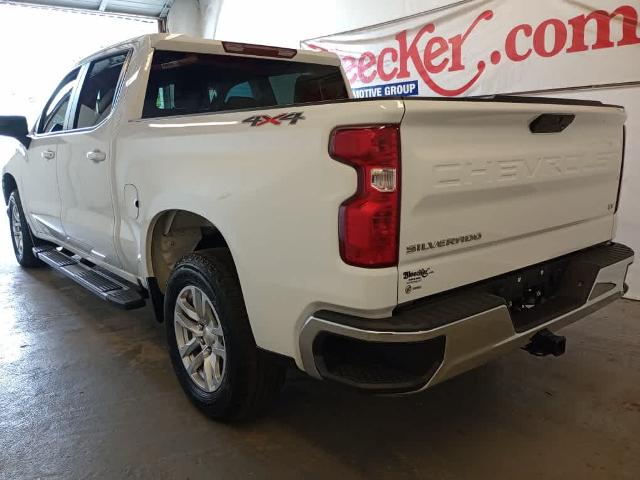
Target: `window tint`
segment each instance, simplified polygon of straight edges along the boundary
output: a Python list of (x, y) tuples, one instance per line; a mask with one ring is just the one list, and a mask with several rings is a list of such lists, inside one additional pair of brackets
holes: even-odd
[(295, 85), (297, 80), (302, 74), (297, 73), (289, 74), (274, 76), (269, 79), (275, 96), (278, 103), (285, 104), (294, 102)]
[(213, 55), (178, 52), (156, 51), (153, 58), (142, 118), (145, 118), (257, 108), (349, 98), (339, 67), (280, 60), (221, 55)]
[(85, 128), (97, 125), (108, 116), (111, 110), (117, 90), (118, 82), (123, 65), (127, 56), (127, 52), (92, 62), (83, 83), (77, 107), (74, 128)]
[(255, 98), (251, 87), (248, 82), (244, 82), (236, 85), (229, 90), (224, 101), (228, 102), (230, 98), (234, 97), (249, 98)]
[(47, 118), (44, 125), (42, 133), (56, 132), (64, 130), (64, 124), (70, 100), (70, 94), (67, 94), (57, 105), (51, 113)]
[(47, 103), (45, 108), (42, 113), (35, 132), (40, 134), (44, 133), (64, 131), (65, 127), (65, 120), (69, 106), (72, 92), (77, 82), (77, 76), (80, 69), (76, 69), (68, 75), (63, 80), (54, 92), (52, 96)]

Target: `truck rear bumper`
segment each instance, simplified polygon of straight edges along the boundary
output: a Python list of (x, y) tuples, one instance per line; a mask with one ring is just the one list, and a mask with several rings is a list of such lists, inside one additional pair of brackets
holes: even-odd
[(397, 393), (419, 391), (483, 364), (500, 355), (516, 348), (525, 346), (536, 333), (544, 329), (555, 331), (601, 308), (622, 296), (626, 287), (624, 282), (629, 265), (633, 262), (633, 251), (623, 244), (605, 244), (437, 296), (412, 305), (398, 307), (391, 318), (383, 319), (369, 319), (328, 311), (318, 311), (305, 322), (299, 338), (302, 363), (306, 372), (317, 378), (332, 380), (358, 389), (381, 393)]

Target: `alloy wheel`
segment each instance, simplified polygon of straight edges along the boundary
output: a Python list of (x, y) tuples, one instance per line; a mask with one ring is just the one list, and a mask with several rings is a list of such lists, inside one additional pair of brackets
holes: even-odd
[(207, 295), (196, 286), (186, 286), (178, 295), (174, 311), (174, 327), (178, 351), (184, 367), (192, 380), (198, 387), (208, 392), (213, 392), (219, 388), (223, 380), (226, 367), (226, 351), (223, 331), (216, 311)]
[(20, 214), (17, 205), (14, 203), (12, 207), (12, 213), (11, 217), (12, 223), (12, 232), (14, 241), (19, 257), (22, 257), (24, 249), (23, 234)]

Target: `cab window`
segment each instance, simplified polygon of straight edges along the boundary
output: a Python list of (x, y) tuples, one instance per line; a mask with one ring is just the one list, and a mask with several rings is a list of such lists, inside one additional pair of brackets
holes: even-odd
[(110, 114), (118, 88), (118, 82), (128, 54), (126, 52), (95, 61), (90, 64), (80, 92), (74, 123), (74, 129), (87, 128), (92, 127), (100, 123)]
[(340, 68), (335, 66), (267, 58), (165, 51), (156, 50), (153, 57), (142, 117), (149, 118), (263, 108), (349, 98)]
[(68, 113), (72, 94), (77, 82), (79, 70), (78, 68), (65, 77), (56, 89), (46, 105), (40, 117), (36, 130), (36, 134), (41, 134), (59, 132), (65, 130), (65, 120)]

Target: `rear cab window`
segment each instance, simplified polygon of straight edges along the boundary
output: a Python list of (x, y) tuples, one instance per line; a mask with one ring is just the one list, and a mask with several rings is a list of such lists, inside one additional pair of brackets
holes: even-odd
[(340, 68), (336, 66), (252, 57), (163, 51), (158, 50), (154, 52), (142, 117), (146, 118), (264, 108), (331, 100), (348, 99), (348, 94)]

